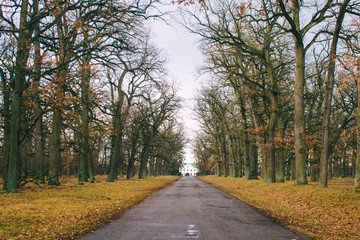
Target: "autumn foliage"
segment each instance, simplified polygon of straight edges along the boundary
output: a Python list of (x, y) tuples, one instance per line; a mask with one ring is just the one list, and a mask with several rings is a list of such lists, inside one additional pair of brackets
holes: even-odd
[[(359, 32), (359, 7), (356, 1), (345, 0), (340, 2), (328, 1), (319, 4), (312, 1), (280, 1), (209, 1), (206, 8), (198, 12), (184, 11), (187, 17), (193, 19), (185, 26), (200, 37), (200, 48), (207, 60), (201, 69), (204, 75), (209, 74), (208, 81), (199, 92), (195, 109), (201, 129), (198, 133), (194, 150), (198, 162), (203, 172), (213, 172), (218, 175), (241, 177), (256, 179), (260, 174), (267, 183), (282, 182), (292, 179), (298, 184), (308, 184), (308, 179), (326, 188), (328, 179), (339, 176), (350, 176), (355, 178), (355, 192), (360, 181), (359, 146), (359, 91), (358, 77), (360, 45), (357, 36)], [(309, 15), (302, 15), (306, 11)]]
[(127, 180), (123, 179), (113, 183), (106, 182), (106, 176), (98, 176), (96, 182), (92, 184), (88, 183), (78, 184), (76, 178), (67, 178), (62, 179), (62, 186), (56, 187), (46, 187), (40, 188), (35, 185), (30, 185), (20, 190), (21, 194), (17, 194), (0, 192), (0, 222), (1, 226), (0, 239), (73, 239), (81, 236), (118, 217), (126, 210), (136, 205), (146, 197), (175, 181), (177, 177), (166, 176), (158, 177), (150, 177), (142, 180), (138, 179)]
[(329, 188), (325, 189), (312, 182), (308, 186), (294, 185), (292, 181), (282, 184), (274, 184), (270, 185), (265, 183), (261, 180), (255, 180), (249, 181), (244, 179), (207, 176), (199, 178), (214, 186), (223, 190), (257, 208), (263, 213), (273, 218), (286, 227), (303, 233), (316, 239), (345, 239), (352, 240), (359, 239), (360, 235), (358, 230), (360, 226), (360, 200), (357, 194), (353, 192), (353, 179), (349, 178), (338, 178), (329, 181)]
[[(38, 1), (4, 0), (0, 5), (0, 76), (1, 83), (0, 118), (0, 154), (0, 170), (3, 181), (3, 188), (10, 192), (17, 192), (19, 188), (29, 183), (40, 184), (61, 185), (61, 177), (65, 175), (77, 175), (80, 182), (94, 181), (97, 174), (108, 174), (108, 181), (113, 181), (125, 174), (130, 178), (136, 176), (176, 174), (181, 161), (184, 144), (183, 130), (175, 115), (180, 106), (180, 99), (177, 95), (177, 89), (167, 79), (165, 68), (165, 58), (155, 46), (151, 44), (149, 31), (143, 27), (143, 20), (156, 18), (162, 14), (157, 9), (159, 0), (115, 1)], [(157, 168), (148, 171), (149, 163)], [(168, 153), (160, 155), (161, 151)]]

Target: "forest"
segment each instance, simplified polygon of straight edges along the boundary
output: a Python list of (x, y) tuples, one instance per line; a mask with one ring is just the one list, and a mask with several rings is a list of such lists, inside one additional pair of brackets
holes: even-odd
[(151, 42), (151, 37), (144, 23), (147, 19), (158, 18), (164, 14), (156, 8), (160, 3), (156, 0), (115, 1), (92, 0), (56, 0), (52, 1), (40, 0), (3, 0), (0, 5), (0, 35), (1, 117), (0, 148), (1, 162), (0, 166), (4, 190), (15, 192), (27, 183), (60, 185), (62, 176), (76, 175), (79, 182), (95, 181), (95, 175), (107, 175), (107, 181), (111, 182), (122, 176), (129, 178), (136, 174), (140, 178), (147, 176), (165, 175), (177, 173), (182, 158), (185, 141), (182, 124), (176, 119), (181, 102), (176, 85), (166, 79), (165, 57)]
[(151, 35), (143, 23), (149, 19), (160, 18), (165, 14), (157, 8), (162, 4), (181, 4), (181, 24), (201, 39), (199, 46), (207, 61), (198, 71), (208, 78), (195, 100), (194, 113), (200, 127), (192, 144), (195, 157), (201, 173), (257, 179), (260, 175), (268, 184), (292, 179), (298, 184), (307, 184), (309, 178), (325, 188), (332, 177), (354, 177), (354, 190), (360, 192), (360, 121), (359, 51), (360, 1), (354, 0), (291, 1), (277, 0), (214, 0), (208, 1), (179, 0), (175, 1), (145, 0), (120, 1), (115, 0), (5, 0), (0, 5), (0, 75), (1, 79), (0, 122), (0, 164), (4, 190), (15, 192), (27, 183), (60, 185), (62, 175), (76, 175), (79, 182), (95, 181), (96, 175), (107, 175), (107, 181), (111, 182), (126, 175), (126, 178), (176, 174), (183, 159), (186, 140), (183, 124), (178, 120), (182, 101), (175, 83), (167, 81), (165, 56), (151, 43)]
[(194, 108), (201, 130), (196, 136), (194, 151), (201, 173), (257, 179), (260, 174), (267, 183), (280, 182), (292, 179), (297, 184), (307, 184), (309, 179), (326, 188), (331, 177), (354, 177), (355, 191), (360, 191), (360, 154), (357, 150), (360, 146), (359, 126), (360, 122), (359, 93), (359, 51), (360, 1), (273, 1), (269, 0), (255, 1), (216, 0), (195, 2), (202, 6), (200, 11), (183, 10), (184, 27), (201, 38), (200, 47), (206, 58), (206, 63), (199, 71), (210, 76), (208, 83), (200, 91)]

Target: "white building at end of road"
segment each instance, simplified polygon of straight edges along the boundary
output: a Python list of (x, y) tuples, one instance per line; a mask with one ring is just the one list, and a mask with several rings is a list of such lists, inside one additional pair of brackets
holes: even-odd
[(196, 176), (199, 170), (198, 169), (196, 164), (194, 163), (183, 163), (180, 168), (179, 171), (180, 172), (182, 176)]

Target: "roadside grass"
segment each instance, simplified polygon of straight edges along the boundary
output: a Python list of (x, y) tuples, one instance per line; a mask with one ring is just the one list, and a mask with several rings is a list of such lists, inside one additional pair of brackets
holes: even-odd
[(71, 239), (81, 236), (118, 217), (127, 209), (136, 205), (150, 195), (178, 179), (176, 176), (170, 176), (148, 177), (144, 179), (135, 179), (127, 180), (122, 178), (114, 182), (106, 182), (106, 176), (97, 176), (97, 181), (94, 183), (78, 183), (76, 178), (65, 178), (60, 186), (56, 187), (52, 187), (45, 185), (41, 188), (34, 186), (23, 189), (18, 193), (7, 193), (3, 191), (0, 192), (0, 239)]
[(309, 185), (295, 185), (293, 180), (285, 183), (268, 184), (261, 180), (247, 180), (243, 178), (239, 178), (211, 176), (199, 177), (198, 178), (208, 183), (259, 209), (260, 211), (273, 218), (278, 222), (291, 229), (304, 233), (313, 238), (318, 239), (342, 239), (347, 240), (354, 239), (360, 239), (360, 195), (353, 191), (353, 178), (340, 178), (329, 180), (329, 188), (321, 188), (317, 183), (309, 183)]

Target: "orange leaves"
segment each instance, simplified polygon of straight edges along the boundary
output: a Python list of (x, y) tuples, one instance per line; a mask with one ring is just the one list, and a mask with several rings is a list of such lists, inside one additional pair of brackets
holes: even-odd
[(339, 66), (338, 68), (339, 78), (337, 82), (337, 86), (336, 88), (337, 92), (337, 96), (340, 97), (340, 92), (343, 92), (351, 90), (356, 89), (356, 82), (359, 82), (359, 77), (360, 57), (347, 53), (344, 54), (338, 57)]
[(252, 5), (252, 3), (250, 2), (247, 4), (243, 2), (239, 4), (236, 8), (236, 9), (238, 12), (237, 16), (240, 17), (244, 15), (247, 9), (250, 9)]
[(198, 1), (194, 0), (176, 0), (172, 1), (172, 4), (180, 4), (178, 5), (182, 4), (186, 6), (193, 5), (197, 2), (201, 7), (206, 7), (206, 1), (204, 0), (196, 0)]

